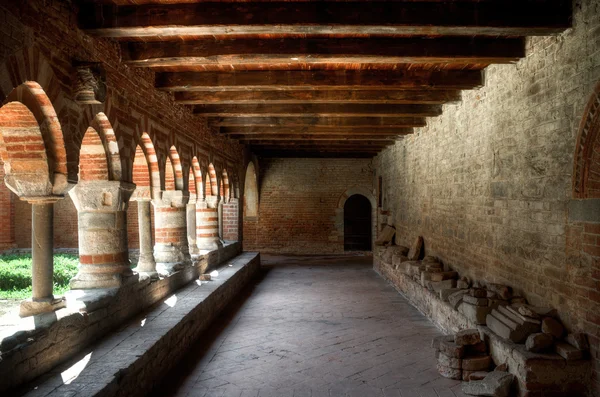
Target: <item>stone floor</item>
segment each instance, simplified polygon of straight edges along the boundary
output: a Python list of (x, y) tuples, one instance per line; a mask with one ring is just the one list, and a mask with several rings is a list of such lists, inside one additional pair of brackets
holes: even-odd
[(348, 396), (441, 397), (464, 396), (460, 390), (460, 382), (443, 378), (436, 372), (434, 352), (430, 346), (432, 337), (440, 335), (438, 329), (405, 300), (399, 293), (372, 270), (370, 257), (264, 257), (262, 277), (239, 298), (238, 302), (226, 310), (198, 344), (191, 347), (188, 356), (166, 377), (166, 381), (155, 392), (155, 396), (226, 397), (253, 396)]

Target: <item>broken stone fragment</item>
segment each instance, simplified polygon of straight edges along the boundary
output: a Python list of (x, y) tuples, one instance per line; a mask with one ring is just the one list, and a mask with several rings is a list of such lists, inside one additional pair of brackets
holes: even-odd
[(462, 367), (462, 359), (458, 358), (452, 357), (443, 353), (442, 351), (438, 356), (438, 363), (443, 366), (456, 369), (461, 369)]
[(582, 333), (572, 333), (567, 335), (565, 339), (565, 341), (576, 348), (580, 350), (586, 351), (589, 350), (589, 343), (586, 334)]
[(460, 380), (462, 379), (462, 370), (448, 367), (442, 365), (438, 363), (437, 365), (437, 369), (441, 376), (451, 379)]
[(513, 296), (510, 301), (511, 303), (511, 305), (518, 304), (527, 304), (527, 302), (526, 298), (519, 296)]
[(459, 312), (463, 314), (469, 320), (474, 323), (478, 325), (486, 325), (486, 319), (492, 308), (488, 306), (476, 306), (463, 301), (458, 308)]
[(495, 309), (499, 307), (500, 306), (505, 306), (509, 304), (509, 302), (504, 300), (496, 299), (488, 299), (488, 306)]
[(468, 295), (463, 296), (463, 301), (470, 304), (477, 306), (488, 306), (488, 299), (486, 298), (478, 298)]
[(483, 380), (462, 383), (462, 389), (463, 393), (471, 395), (480, 396), (507, 397), (510, 395), (511, 387), (514, 377), (515, 376), (506, 372), (495, 371), (489, 372)]
[(552, 336), (548, 334), (544, 333), (535, 333), (530, 335), (527, 339), (525, 344), (526, 350), (532, 352), (537, 353), (541, 353), (546, 351), (550, 349), (554, 344), (554, 340)]
[(489, 290), (486, 290), (486, 297), (490, 299), (498, 299), (499, 297), (497, 293), (493, 291)]
[(445, 289), (441, 289), (439, 292), (440, 299), (445, 302), (446, 302), (449, 300), (449, 296), (457, 292), (461, 291), (461, 289), (459, 288), (449, 288)]
[(453, 335), (442, 335), (444, 336), (433, 337), (431, 347), (437, 350), (440, 350), (440, 343), (443, 341), (448, 341), (453, 343), (454, 339)]
[(423, 238), (422, 236), (418, 236), (415, 240), (415, 241), (411, 247), (409, 252), (407, 256), (408, 256), (409, 260), (418, 260), (421, 254), (422, 249), (423, 245)]
[(585, 351), (578, 349), (571, 345), (567, 343), (563, 342), (557, 342), (555, 346), (555, 350), (557, 354), (569, 361), (574, 360), (582, 360), (585, 356)]
[(507, 372), (508, 370), (508, 364), (506, 363), (504, 363), (499, 365), (493, 370), (496, 371)]
[(200, 280), (203, 281), (211, 281), (211, 275), (209, 274), (201, 274), (199, 277)]
[(458, 273), (454, 271), (450, 271), (448, 272), (441, 272), (435, 273), (431, 275), (431, 281), (437, 282), (446, 280), (455, 279), (458, 277)]
[(440, 291), (444, 289), (455, 288), (456, 286), (456, 280), (454, 279), (449, 279), (447, 280), (437, 282), (431, 281), (430, 280), (430, 285), (432, 289), (437, 293), (435, 294), (439, 294)]
[(488, 371), (492, 363), (492, 358), (488, 355), (485, 356), (471, 357), (467, 357), (462, 360), (462, 369), (470, 371)]
[(402, 255), (394, 255), (392, 258), (392, 262), (393, 266), (397, 269), (401, 269), (405, 270), (405, 266), (404, 265), (408, 260), (408, 258), (406, 256)]
[(462, 346), (469, 345), (473, 345), (477, 344), (481, 342), (481, 337), (478, 329), (466, 329), (460, 331), (455, 334), (454, 338), (454, 342), (458, 345)]
[(469, 287), (469, 283), (461, 279), (457, 281), (457, 288), (468, 289)]
[(468, 293), (468, 290), (462, 290), (454, 293), (448, 296), (448, 300), (454, 309), (458, 310), (458, 309), (461, 304), (463, 300), (463, 296)]
[(487, 291), (484, 289), (478, 288), (474, 288), (470, 290), (469, 291), (470, 296), (472, 296), (478, 298), (487, 298)]
[(493, 309), (486, 319), (487, 326), (495, 333), (502, 338), (508, 339), (516, 343), (524, 343), (529, 335), (533, 333), (539, 332), (540, 325), (533, 320), (521, 321), (513, 317), (510, 317), (508, 310), (501, 306), (497, 309), (499, 310)]
[(380, 246), (386, 245), (387, 244), (391, 242), (394, 235), (395, 235), (396, 231), (394, 227), (389, 225), (386, 225), (375, 242), (375, 245)]
[(426, 264), (426, 271), (432, 273), (438, 273), (443, 272), (443, 268), (441, 264), (437, 263), (435, 264)]
[[(489, 372), (484, 371), (463, 371), (463, 375), (464, 375), (465, 372), (469, 372), (469, 376), (466, 380), (471, 381), (475, 381), (482, 380), (487, 376)], [(463, 381), (464, 379), (465, 381), (464, 376), (463, 376)]]
[(451, 335), (440, 341), (439, 346), (439, 351), (450, 357), (459, 358), (463, 358), (465, 354), (465, 347), (457, 344), (454, 341), (454, 336)]
[(531, 318), (535, 319), (539, 319), (540, 317), (536, 312), (532, 310), (529, 306), (525, 305), (520, 305), (522, 306), (518, 306), (517, 311), (522, 315)]
[(494, 292), (502, 299), (506, 300), (510, 300), (512, 297), (512, 289), (509, 287), (505, 285), (492, 283), (488, 283), (487, 285), (487, 289)]
[(541, 328), (542, 332), (550, 335), (556, 339), (561, 339), (564, 333), (564, 328), (562, 324), (557, 320), (551, 317), (545, 317), (542, 321)]
[(423, 262), (435, 263), (439, 263), (439, 259), (437, 257), (429, 255), (427, 255), (423, 258)]

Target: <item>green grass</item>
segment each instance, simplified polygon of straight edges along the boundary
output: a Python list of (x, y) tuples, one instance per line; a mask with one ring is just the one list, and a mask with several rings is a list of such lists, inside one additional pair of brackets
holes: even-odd
[[(31, 297), (32, 258), (30, 254), (0, 255), (0, 299), (25, 299)], [(69, 280), (77, 274), (78, 259), (78, 255), (62, 254), (56, 254), (54, 257), (54, 286), (53, 293), (56, 295), (63, 295), (69, 288)]]

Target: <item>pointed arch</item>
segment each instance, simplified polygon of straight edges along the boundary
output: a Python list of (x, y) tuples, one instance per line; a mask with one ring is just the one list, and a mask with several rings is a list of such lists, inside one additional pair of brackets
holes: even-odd
[(208, 174), (210, 182), (210, 194), (208, 194), (209, 190), (207, 188), (207, 195), (216, 196), (220, 193), (218, 191), (217, 174), (215, 168), (211, 162), (208, 166)]
[(228, 202), (229, 202), (230, 198), (230, 187), (228, 175), (226, 169), (223, 169), (222, 173), (220, 189), (220, 192), (219, 192), (221, 196), (223, 201)]
[(183, 190), (184, 186), (183, 177), (183, 170), (179, 154), (175, 146), (171, 146), (166, 160), (165, 169), (165, 190)]
[(212, 190), (209, 172), (208, 171), (205, 173), (204, 182), (205, 180), (204, 186), (204, 190), (205, 198), (212, 195)]
[(195, 195), (197, 200), (199, 200), (203, 198), (202, 178), (202, 174), (199, 162), (195, 155), (192, 159), (192, 164), (190, 168), (189, 179), (189, 185), (188, 189), (190, 193)]

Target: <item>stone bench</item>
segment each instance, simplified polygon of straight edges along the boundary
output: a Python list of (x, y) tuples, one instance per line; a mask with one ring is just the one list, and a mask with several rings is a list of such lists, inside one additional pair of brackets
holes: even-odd
[(442, 301), (438, 295), (430, 291), (399, 270), (394, 268), (392, 264), (383, 262), (378, 255), (374, 255), (374, 268), (382, 277), (388, 281), (418, 309), (447, 334), (453, 334), (463, 329), (470, 328), (478, 328), (488, 344), (492, 358), (496, 364), (508, 363), (509, 372), (516, 376), (518, 385), (518, 395), (522, 397), (541, 397), (550, 393), (554, 396), (561, 396), (569, 397), (585, 395), (585, 391), (591, 381), (591, 365), (590, 360), (581, 360), (567, 361), (556, 353), (546, 354), (535, 354), (525, 350), (525, 345), (517, 344), (500, 337), (494, 333), (486, 326), (477, 325), (451, 306), (448, 302)]
[(219, 275), (208, 282), (195, 281), (180, 289), (163, 301), (155, 305), (147, 312), (138, 316), (99, 342), (84, 349), (74, 358), (27, 385), (25, 396), (31, 397), (46, 396), (50, 397), (67, 396), (124, 396), (147, 395), (169, 370), (187, 351), (220, 312), (256, 274), (260, 266), (260, 254), (247, 252), (227, 262), (219, 270)]
[(0, 395), (4, 391), (13, 389), (51, 370), (59, 364), (68, 360), (87, 346), (125, 323), (134, 316), (191, 282), (198, 279), (200, 268), (214, 268), (220, 263), (236, 256), (240, 250), (238, 242), (225, 246), (217, 252), (206, 252), (195, 266), (189, 266), (166, 277), (157, 280), (145, 279), (128, 284), (118, 289), (88, 290), (76, 290), (67, 292), (67, 307), (58, 311), (25, 318), (14, 329), (5, 329), (0, 336)]

